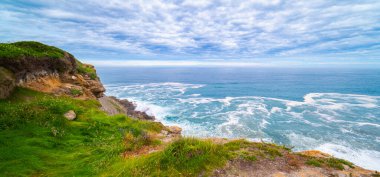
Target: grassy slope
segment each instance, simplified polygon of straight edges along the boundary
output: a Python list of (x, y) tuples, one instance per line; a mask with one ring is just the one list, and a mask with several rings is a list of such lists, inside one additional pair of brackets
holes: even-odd
[(30, 57), (46, 57), (54, 59), (59, 58), (63, 58), (64, 56), (64, 51), (55, 47), (46, 45), (38, 42), (30, 41), (20, 41), (22, 42), (8, 43), (0, 43), (0, 58), (7, 59), (12, 59), (12, 60), (27, 56)]
[[(123, 115), (109, 116), (99, 110), (99, 103), (95, 100), (82, 101), (66, 97), (55, 97), (50, 95), (21, 88), (17, 88), (12, 97), (6, 100), (0, 100), (0, 175), (7, 176), (199, 176), (199, 174), (207, 175), (211, 173), (213, 169), (223, 167), (227, 160), (240, 159), (254, 163), (261, 159), (274, 159), (290, 152), (286, 147), (263, 143), (254, 143), (243, 140), (237, 140), (222, 144), (216, 144), (211, 141), (192, 138), (182, 138), (168, 145), (161, 151), (135, 157), (125, 158), (120, 155), (127, 151), (135, 151), (145, 146), (154, 146), (160, 144), (159, 140), (153, 138), (148, 135), (160, 132), (164, 128), (160, 123), (130, 119)], [(324, 166), (341, 169), (343, 164), (352, 164), (335, 158), (325, 159), (310, 158), (307, 164), (313, 166)], [(69, 110), (73, 110), (78, 114), (78, 119), (74, 121), (68, 121), (62, 115)]]
[[(251, 162), (255, 162), (261, 159), (274, 159), (290, 152), (287, 148), (271, 144), (261, 143), (253, 143), (242, 140), (238, 140), (223, 144), (216, 144), (211, 141), (192, 138), (182, 138), (168, 145), (161, 151), (135, 157), (123, 158), (122, 154), (129, 151), (134, 152), (146, 146), (155, 146), (161, 143), (158, 139), (150, 135), (159, 133), (164, 127), (159, 123), (131, 119), (123, 115), (109, 116), (99, 110), (99, 103), (95, 100), (77, 100), (67, 97), (55, 97), (50, 95), (21, 88), (17, 88), (11, 97), (6, 100), (0, 100), (0, 176), (197, 176), (210, 174), (212, 170), (223, 166), (230, 159), (240, 159)], [(15, 60), (26, 56), (31, 57), (47, 57), (53, 59), (65, 57), (63, 50), (36, 42), (28, 41), (4, 44), (0, 42), (0, 59), (6, 59)], [(343, 168), (342, 164), (348, 164), (348, 162), (333, 158), (327, 159), (310, 158), (306, 163), (312, 166), (326, 166), (339, 169)], [(94, 69), (77, 61), (77, 69), (79, 73), (89, 75), (92, 79), (97, 77)], [(78, 117), (76, 121), (68, 121), (62, 115), (69, 110), (74, 110)]]
[[(141, 121), (137, 121), (121, 115), (117, 116), (108, 116), (103, 112), (98, 109), (99, 104), (95, 101), (82, 101), (64, 97), (56, 98), (52, 96), (24, 89), (17, 89), (12, 98), (0, 101), (0, 173), (6, 176), (26, 176), (31, 175), (76, 176), (85, 175), (89, 176), (97, 174), (101, 172), (117, 159), (120, 159), (120, 155), (126, 148), (123, 143), (123, 138), (124, 132), (133, 132), (134, 137), (138, 137), (144, 132), (156, 132), (161, 130), (162, 126), (156, 123)], [(70, 109), (75, 110), (79, 118), (75, 121), (67, 121), (62, 115)]]
[[(19, 41), (21, 42), (9, 43), (0, 43), (0, 59), (7, 60), (16, 60), (24, 57), (43, 58), (55, 59), (64, 58), (65, 54), (65, 51), (60, 49), (53, 46), (46, 45), (42, 43), (33, 41)], [(96, 79), (97, 77), (95, 69), (88, 66), (82, 63), (78, 60), (76, 60), (77, 62), (77, 69), (78, 73), (88, 75), (91, 79)], [(70, 55), (72, 54), (67, 53)]]

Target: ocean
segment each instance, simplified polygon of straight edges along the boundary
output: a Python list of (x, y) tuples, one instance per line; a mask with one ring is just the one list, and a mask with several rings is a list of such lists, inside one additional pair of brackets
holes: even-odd
[(184, 136), (206, 137), (245, 138), (254, 141), (260, 141), (271, 142), (292, 147), (296, 151), (316, 149), (350, 161), (365, 168), (380, 171), (380, 69), (316, 68), (250, 68), (246, 67), (234, 68), (221, 67), (209, 68), (175, 67), (137, 67), (133, 68), (123, 67), (104, 67), (98, 66), (97, 70), (107, 90), (106, 94), (135, 101), (138, 110), (145, 111), (167, 125), (176, 125), (182, 127)]

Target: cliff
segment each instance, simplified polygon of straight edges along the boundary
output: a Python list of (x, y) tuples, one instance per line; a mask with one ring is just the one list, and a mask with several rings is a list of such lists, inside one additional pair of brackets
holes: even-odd
[(105, 90), (99, 79), (93, 66), (91, 65), (83, 64), (75, 58), (69, 53), (60, 49), (37, 42), (27, 41), (21, 42), (0, 44), (0, 76), (2, 85), (0, 98), (5, 98), (11, 93), (15, 86), (24, 87), (43, 92), (50, 93), (57, 95), (69, 95), (84, 99), (94, 99), (102, 96)]
[(181, 137), (181, 128), (165, 126), (159, 122), (152, 121), (154, 117), (149, 116), (142, 112), (136, 111), (134, 103), (103, 95), (105, 90), (99, 79), (93, 66), (81, 63), (70, 54), (62, 50), (36, 42), (18, 42), (7, 44), (0, 44), (0, 97), (6, 99), (0, 99), (0, 176), (261, 176), (317, 176), (362, 177), (380, 176), (379, 173), (361, 168), (349, 162), (318, 151), (293, 152), (290, 148), (269, 143), (215, 138), (205, 139)]

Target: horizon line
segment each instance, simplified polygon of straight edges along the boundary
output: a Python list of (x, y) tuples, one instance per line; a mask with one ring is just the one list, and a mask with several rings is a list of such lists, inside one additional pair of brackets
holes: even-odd
[(341, 67), (356, 68), (380, 68), (380, 63), (372, 62), (336, 62), (297, 62), (281, 61), (261, 62), (239, 61), (213, 60), (206, 61), (194, 60), (82, 60), (83, 62), (91, 64), (96, 66), (105, 67), (274, 67), (278, 68), (285, 67), (299, 67), (303, 68), (314, 67), (330, 67), (337, 68), (335, 67), (343, 68)]

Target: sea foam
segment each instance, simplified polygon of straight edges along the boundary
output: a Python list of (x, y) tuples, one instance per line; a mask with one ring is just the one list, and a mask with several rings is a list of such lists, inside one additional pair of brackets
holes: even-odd
[(376, 96), (334, 93), (311, 93), (304, 95), (302, 101), (257, 96), (221, 97), (207, 97), (199, 88), (205, 89), (208, 85), (166, 82), (162, 83), (115, 85), (107, 85), (107, 94), (135, 101), (139, 110), (155, 116), (161, 121), (170, 125), (180, 125), (183, 129), (183, 134), (187, 136), (210, 137), (243, 138), (254, 140), (267, 140), (275, 143), (293, 146), (298, 150), (318, 149), (331, 154), (337, 157), (349, 160), (360, 166), (375, 170), (380, 170), (380, 154), (380, 129), (380, 97)]

